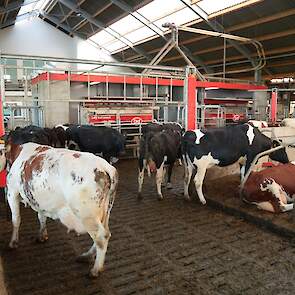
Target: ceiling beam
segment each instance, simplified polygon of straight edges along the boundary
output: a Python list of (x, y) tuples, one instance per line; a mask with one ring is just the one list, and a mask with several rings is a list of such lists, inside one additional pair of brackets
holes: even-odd
[[(267, 17), (259, 18), (255, 20), (243, 23), (225, 28), (226, 32), (233, 32), (239, 30), (244, 29), (265, 23), (271, 22), (283, 18), (291, 16), (295, 14), (295, 9), (291, 9), (289, 10), (268, 16)], [(196, 37), (190, 38), (185, 40), (181, 40), (179, 43), (182, 45), (190, 44), (196, 42), (201, 41), (205, 39), (211, 38), (213, 37), (207, 36), (198, 36)], [(151, 54), (157, 52), (161, 49), (160, 48), (156, 48), (152, 51), (147, 52)], [(128, 60), (128, 61), (134, 59), (131, 56)], [(133, 57), (138, 58), (139, 57), (135, 56)], [(254, 38), (258, 40), (260, 39)]]
[[(270, 75), (268, 74), (262, 73), (262, 79), (265, 80), (269, 80), (275, 78), (279, 78), (294, 77), (295, 79), (295, 75), (294, 71), (290, 72), (286, 72), (278, 73)], [(253, 78), (254, 77), (248, 76), (242, 76), (237, 79), (245, 80), (249, 80)]]
[[(158, 26), (154, 24), (148, 19), (144, 16), (138, 12), (133, 10), (134, 9), (125, 2), (126, 1), (120, 0), (111, 0), (112, 3), (116, 5), (124, 11), (128, 13), (138, 21), (151, 30), (156, 34), (167, 42), (171, 39), (166, 37), (163, 33), (162, 29), (158, 27)], [(193, 55), (189, 49), (183, 46), (180, 46), (181, 50), (187, 55), (190, 60), (194, 62), (194, 63), (204, 69), (205, 72), (208, 73), (212, 72), (211, 70), (207, 68), (203, 61), (197, 56)], [(184, 57), (179, 57), (182, 58)]]
[[(113, 4), (110, 2), (108, 3), (99, 9), (94, 13), (93, 17), (96, 17), (103, 12)], [(85, 24), (86, 26), (87, 20), (85, 19), (83, 20), (76, 25), (75, 25), (73, 29), (76, 30), (77, 30), (81, 29)]]
[(75, 12), (80, 14), (91, 23), (100, 29), (103, 30), (124, 44), (128, 46), (137, 53), (144, 56), (145, 58), (149, 60), (150, 58), (148, 54), (144, 51), (138, 48), (133, 46), (132, 42), (114, 30), (110, 28), (106, 28), (108, 27), (103, 23), (92, 16), (86, 11), (82, 9), (72, 2), (68, 0), (59, 0), (60, 2)]
[(59, 19), (56, 17), (46, 13), (43, 11), (44, 12), (40, 12), (40, 16), (43, 20), (45, 18), (47, 19), (54, 24), (56, 28), (60, 28), (67, 32), (72, 36), (76, 36), (83, 39), (86, 39), (86, 36), (77, 32), (73, 31), (72, 28), (65, 24), (61, 24)]
[[(24, 1), (25, 0), (19, 0), (14, 2), (8, 3), (6, 7), (0, 7), (0, 14), (7, 13), (11, 11), (13, 11), (20, 8), (23, 5)], [(29, 1), (31, 2), (27, 4), (29, 4), (33, 2), (36, 2), (36, 0), (32, 1)]]
[[(201, 18), (208, 24), (211, 29), (217, 32), (225, 32), (225, 28), (217, 21), (216, 20), (213, 22), (209, 19), (209, 15), (202, 9), (196, 4), (193, 6), (185, 0), (179, 0), (185, 5), (192, 11)], [(248, 49), (243, 45), (235, 41), (231, 40), (227, 40), (227, 42), (233, 46), (236, 50), (246, 57), (250, 61), (253, 66), (257, 66), (257, 62), (252, 58), (250, 53)]]
[[(295, 46), (287, 46), (289, 47), (285, 47), (271, 50), (265, 51), (265, 55), (268, 56), (275, 54), (279, 54), (283, 53), (288, 52), (288, 53), (295, 52)], [(227, 61), (231, 61), (238, 60), (242, 59), (244, 57), (242, 55), (229, 57), (228, 56)], [(218, 59), (214, 60), (211, 60), (205, 63), (207, 64), (207, 65), (219, 63), (223, 62), (223, 59)], [(254, 57), (254, 54), (253, 55)]]
[[(260, 41), (265, 41), (274, 39), (288, 36), (293, 35), (295, 34), (295, 29), (291, 29), (289, 30), (288, 30), (281, 32), (274, 33), (260, 36), (261, 37), (256, 37), (255, 40)], [(220, 51), (224, 49), (224, 45), (205, 49), (193, 52), (193, 54), (197, 54), (199, 55), (208, 53), (216, 51)], [(171, 58), (166, 58), (165, 61), (168, 61), (180, 59), (179, 57), (169, 57)], [(233, 46), (232, 44), (228, 44), (226, 47), (228, 50), (228, 48), (232, 48)]]

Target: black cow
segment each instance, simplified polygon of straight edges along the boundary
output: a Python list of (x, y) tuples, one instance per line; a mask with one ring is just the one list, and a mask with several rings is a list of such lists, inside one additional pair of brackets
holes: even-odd
[[(241, 169), (241, 176), (244, 177), (256, 155), (273, 147), (279, 144), (271, 139), (264, 135), (256, 128), (248, 124), (242, 124), (244, 125), (229, 126), (221, 128), (206, 130), (187, 131), (182, 138), (182, 155), (185, 168), (184, 193), (185, 197), (189, 199), (188, 189), (193, 170), (198, 169), (194, 179), (195, 186), (200, 200), (204, 205), (206, 202), (202, 190), (202, 186), (207, 168), (217, 165), (221, 167), (230, 165), (242, 159), (245, 161)], [(274, 152), (269, 155), (271, 159), (284, 163), (289, 162), (285, 149), (281, 149)]]
[(141, 138), (139, 156), (139, 170), (138, 181), (139, 185), (138, 194), (138, 198), (141, 199), (141, 194), (144, 177), (144, 168), (148, 166), (152, 172), (156, 170), (156, 181), (158, 197), (159, 200), (163, 199), (161, 188), (163, 178), (165, 173), (164, 166), (168, 166), (167, 188), (171, 188), (171, 176), (173, 167), (176, 160), (181, 154), (180, 152), (181, 136), (180, 132), (170, 129), (159, 132), (148, 132)]
[(66, 134), (65, 132), (61, 127), (49, 129), (51, 128), (42, 128), (37, 126), (31, 125), (22, 128), (18, 127), (13, 131), (13, 135), (16, 139), (17, 137), (18, 142), (22, 143), (32, 142), (37, 143), (43, 145), (48, 145), (54, 147), (65, 147), (66, 139)]
[(172, 122), (168, 122), (170, 123), (148, 123), (148, 124), (143, 126), (142, 129), (143, 138), (145, 135), (151, 132), (160, 132), (164, 130), (172, 130), (177, 131), (182, 134), (183, 130), (182, 126), (180, 124)]
[(68, 146), (71, 150), (72, 145), (77, 145), (80, 151), (85, 152), (89, 152), (95, 154), (101, 153), (104, 159), (106, 159), (109, 163), (112, 157), (116, 158), (124, 151), (125, 145), (125, 137), (121, 133), (114, 129), (109, 127), (102, 126), (80, 125), (71, 125), (65, 129), (67, 136)]

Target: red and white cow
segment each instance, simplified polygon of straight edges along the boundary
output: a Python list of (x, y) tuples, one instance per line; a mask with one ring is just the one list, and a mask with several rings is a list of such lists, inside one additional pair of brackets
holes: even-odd
[[(90, 153), (72, 151), (65, 149), (58, 149), (33, 143), (17, 144), (10, 138), (6, 144), (6, 160), (10, 168), (7, 180), (7, 196), (12, 215), (13, 230), (9, 247), (14, 248), (18, 247), (19, 233), (19, 228), (21, 220), (20, 213), (20, 201), (29, 206), (38, 213), (40, 224), (39, 240), (44, 242), (48, 239), (46, 227), (46, 218), (59, 219), (69, 230), (75, 230), (78, 234), (88, 233), (93, 241), (92, 247), (80, 256), (78, 261), (88, 261), (96, 256), (94, 265), (90, 272), (90, 276), (95, 277), (102, 271), (108, 244), (111, 234), (109, 228), (109, 218), (115, 196), (118, 180), (117, 170), (105, 160)], [(5, 159), (2, 153), (0, 166), (3, 170)]]
[(277, 166), (270, 168), (257, 172), (252, 172), (246, 182), (242, 190), (242, 194), (243, 200), (249, 203), (256, 204), (258, 208), (268, 211), (277, 213), (281, 212), (285, 212), (293, 209), (294, 205), (295, 198), (293, 196), (295, 193), (295, 184), (294, 180), (295, 170), (295, 161), (287, 164)]

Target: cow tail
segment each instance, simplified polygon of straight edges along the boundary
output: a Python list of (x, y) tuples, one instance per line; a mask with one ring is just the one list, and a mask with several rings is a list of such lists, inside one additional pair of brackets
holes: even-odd
[(118, 174), (117, 170), (113, 167), (114, 171), (114, 173), (112, 173), (106, 171), (100, 171), (96, 168), (94, 171), (95, 177), (95, 181), (100, 189), (99, 191), (102, 191), (102, 194), (98, 197), (100, 201), (100, 206), (104, 207), (104, 212), (108, 214), (109, 214), (113, 206), (116, 191), (118, 182)]
[(113, 206), (117, 189), (118, 183), (119, 178), (117, 170), (115, 168), (113, 177), (110, 177), (109, 175), (110, 183), (110, 187), (108, 191), (108, 214), (110, 214), (110, 212)]
[(188, 164), (186, 155), (187, 153), (187, 149), (188, 143), (186, 139), (182, 137), (181, 140), (181, 152), (182, 158), (184, 162), (184, 163), (187, 167)]

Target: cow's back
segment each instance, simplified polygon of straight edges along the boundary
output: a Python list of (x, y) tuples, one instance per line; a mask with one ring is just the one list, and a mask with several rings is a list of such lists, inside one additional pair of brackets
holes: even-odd
[(83, 218), (95, 217), (99, 218), (103, 213), (100, 209), (101, 202), (110, 188), (111, 182), (117, 174), (116, 169), (101, 158), (89, 153), (74, 152), (64, 149), (55, 149), (48, 147), (30, 143), (23, 145), (23, 149), (16, 160), (13, 164), (9, 173), (8, 182), (8, 186), (15, 190), (19, 189), (22, 199), (36, 211), (41, 211), (48, 217), (55, 219), (60, 219), (69, 229), (74, 229), (78, 232), (83, 232), (80, 222)]

